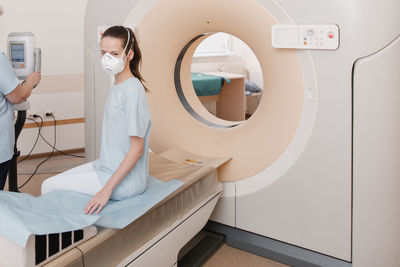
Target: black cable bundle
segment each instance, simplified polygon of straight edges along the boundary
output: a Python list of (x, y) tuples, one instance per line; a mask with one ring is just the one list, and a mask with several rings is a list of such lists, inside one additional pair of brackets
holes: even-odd
[[(49, 156), (44, 160), (37, 165), (34, 171), (31, 175), (22, 185), (17, 188), (20, 189), (26, 185), (33, 177), (36, 173), (40, 166), (49, 160), (53, 155), (55, 150), (53, 148)], [(41, 122), (41, 127), (43, 124), (43, 118), (40, 116), (37, 115), (33, 117), (35, 118), (36, 117), (40, 118)], [(56, 140), (56, 136), (54, 136), (54, 145), (55, 147)], [(39, 131), (39, 135), (43, 137), (41, 134), (40, 129)], [(56, 128), (54, 124), (54, 129), (56, 134)]]
[(41, 132), (42, 127), (44, 122), (42, 117), (38, 115), (34, 115), (33, 117), (35, 118), (39, 118), (41, 121), (40, 125), (36, 120), (29, 118), (27, 119), (31, 120), (36, 123), (36, 125), (38, 128), (38, 134), (34, 144), (32, 148), (28, 154), (22, 159), (17, 163), (19, 163), (29, 157), (36, 146), (39, 138), (39, 135), (52, 149), (52, 150), (49, 156), (44, 160), (37, 165), (34, 171), (28, 179), (20, 186), (17, 188), (19, 189), (25, 186), (32, 178), (37, 172), (40, 166), (49, 160), (53, 155), (55, 151), (59, 152), (61, 154), (68, 156), (82, 158), (86, 158), (83, 156), (75, 155), (66, 153), (57, 149), (56, 146), (56, 138), (57, 132), (56, 127), (57, 125), (55, 116), (51, 113), (46, 113), (46, 116), (51, 117), (53, 117), (52, 118), (54, 122), (54, 143), (53, 145), (45, 139)]

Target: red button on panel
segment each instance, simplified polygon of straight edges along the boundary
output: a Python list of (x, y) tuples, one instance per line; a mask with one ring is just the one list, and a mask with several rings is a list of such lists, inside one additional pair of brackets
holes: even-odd
[(334, 38), (334, 34), (333, 33), (329, 33), (328, 36), (331, 40), (332, 39)]

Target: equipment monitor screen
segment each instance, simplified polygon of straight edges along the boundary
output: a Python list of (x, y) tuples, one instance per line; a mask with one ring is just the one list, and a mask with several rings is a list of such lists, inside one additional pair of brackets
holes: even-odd
[(11, 58), (12, 62), (24, 62), (24, 44), (22, 43), (13, 43), (15, 44), (11, 44)]

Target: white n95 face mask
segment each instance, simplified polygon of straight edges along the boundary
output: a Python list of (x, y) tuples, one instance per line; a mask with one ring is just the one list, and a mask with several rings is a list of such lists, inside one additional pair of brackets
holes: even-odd
[(114, 75), (118, 74), (124, 70), (125, 62), (123, 59), (126, 50), (130, 40), (130, 33), (128, 29), (127, 28), (128, 34), (128, 39), (125, 47), (123, 52), (120, 57), (116, 57), (112, 55), (109, 53), (105, 53), (102, 58), (101, 61), (104, 70)]
[(102, 57), (101, 61), (103, 68), (105, 71), (110, 73), (114, 75), (116, 75), (123, 71), (125, 63), (123, 59), (122, 60), (123, 54), (118, 58), (108, 53), (107, 53)]

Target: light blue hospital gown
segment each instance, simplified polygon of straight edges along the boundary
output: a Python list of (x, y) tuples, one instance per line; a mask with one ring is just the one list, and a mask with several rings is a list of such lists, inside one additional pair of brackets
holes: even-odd
[(19, 81), (12, 67), (5, 54), (0, 53), (0, 164), (11, 159), (13, 155), (13, 151), (15, 139), (14, 128), (14, 105), (9, 102), (5, 96), (13, 91), (18, 85)]
[(149, 136), (151, 127), (151, 121), (144, 88), (140, 81), (136, 78), (131, 78), (121, 83), (113, 86), (111, 90), (105, 105), (102, 130), (100, 158), (95, 161), (93, 165), (99, 178), (101, 184), (104, 186), (113, 173), (114, 173), (130, 149), (130, 136), (135, 136), (144, 138), (144, 147), (143, 154), (134, 167), (114, 190), (111, 198), (117, 200), (124, 199), (141, 193), (146, 189), (149, 174), (148, 173)]

